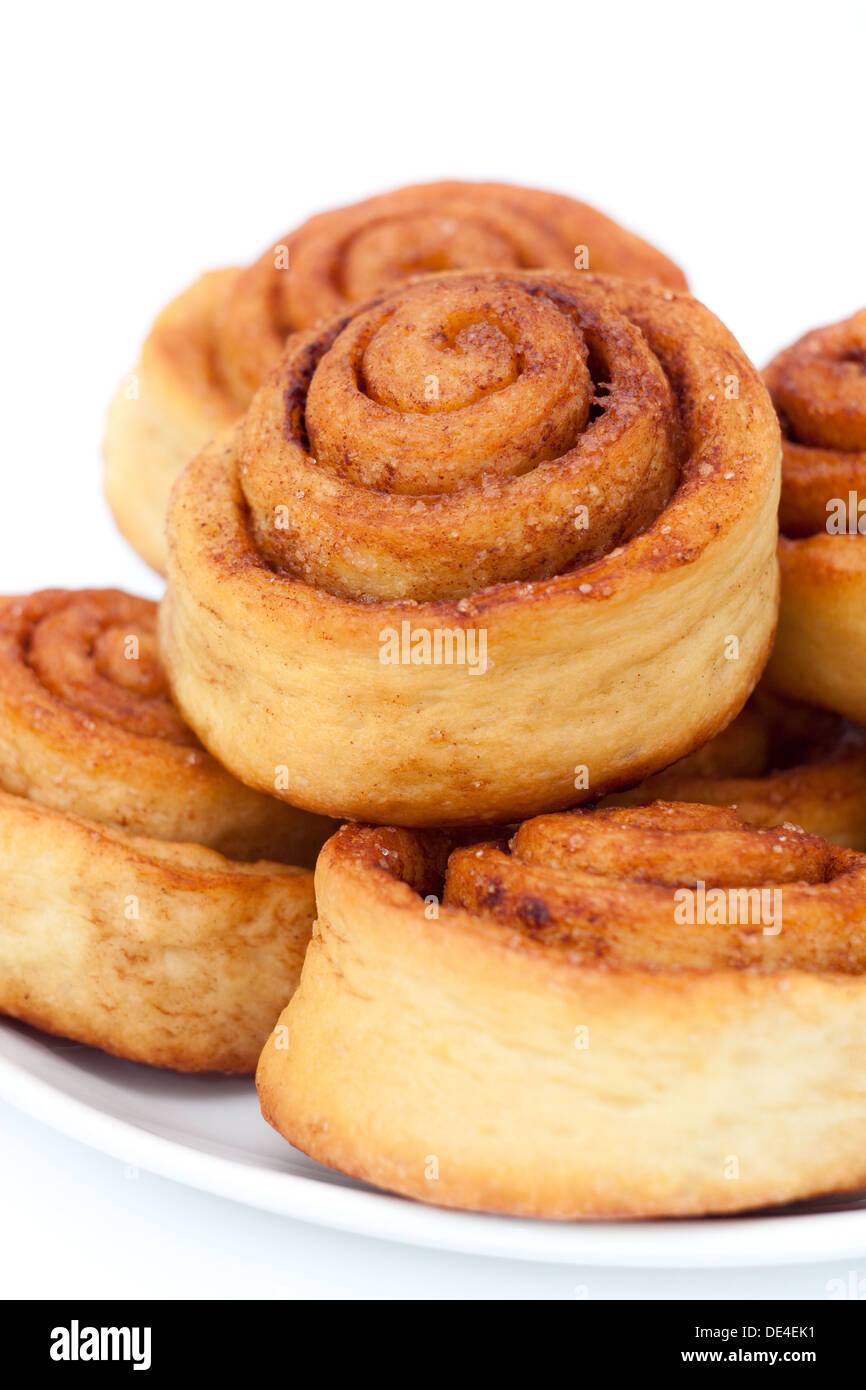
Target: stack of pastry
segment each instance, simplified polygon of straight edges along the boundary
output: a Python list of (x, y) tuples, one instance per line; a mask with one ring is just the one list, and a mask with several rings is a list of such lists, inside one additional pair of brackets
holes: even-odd
[(297, 982), (315, 911), (312, 866), (330, 823), (265, 798), (238, 783), (205, 750), (171, 704), (155, 647), (155, 604), (115, 591), (53, 591), (0, 601), (0, 898), (0, 1008), (21, 1020), (132, 1059), (182, 1070), (250, 1071), (264, 1033)]
[(121, 528), (168, 581), (155, 639), (151, 606), (112, 592), (6, 600), (0, 615), (0, 811), (10, 827), (1, 1007), (29, 1022), (159, 1066), (257, 1069), (264, 1118), (312, 1157), (385, 1188), (440, 1205), (558, 1218), (724, 1212), (866, 1184), (866, 1091), (856, 1062), (866, 1039), (866, 839), (861, 548), (856, 491), (866, 458), (865, 317), (805, 337), (761, 374), (666, 258), (582, 203), (529, 189), (450, 183), (407, 189), (317, 217), (278, 241), (253, 267), (206, 276), (162, 313), (109, 417), (106, 487)]

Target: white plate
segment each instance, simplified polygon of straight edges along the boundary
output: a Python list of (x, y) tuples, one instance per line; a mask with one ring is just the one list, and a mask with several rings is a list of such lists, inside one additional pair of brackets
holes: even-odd
[(253, 1083), (244, 1079), (184, 1077), (124, 1062), (3, 1020), (0, 1024), (0, 1096), (45, 1123), (126, 1163), (233, 1200), (309, 1222), (384, 1239), (477, 1254), (543, 1261), (633, 1267), (704, 1267), (762, 1265), (856, 1258), (866, 1255), (866, 1198), (830, 1200), (766, 1215), (686, 1221), (559, 1224), (444, 1211), (378, 1192), (320, 1166), (284, 1143), (261, 1119)]

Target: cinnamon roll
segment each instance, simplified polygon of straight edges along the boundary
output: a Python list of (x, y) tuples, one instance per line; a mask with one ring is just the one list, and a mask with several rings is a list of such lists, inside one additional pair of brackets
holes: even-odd
[(161, 651), (179, 707), (207, 747), (244, 783), (323, 814), (418, 826), (500, 822), (576, 803), (637, 782), (707, 741), (739, 712), (766, 661), (776, 619), (779, 434), (771, 404), (757, 373), (719, 320), (685, 293), (584, 274), (486, 272), (422, 278), (318, 329), (294, 336), (232, 437), (204, 451), (180, 476), (170, 512), (169, 588), (161, 610)]
[(683, 273), (665, 256), (593, 208), (563, 195), (499, 184), (449, 181), (397, 190), (314, 217), (276, 242), (250, 267), (206, 274), (160, 313), (143, 348), (141, 362), (120, 387), (109, 414), (105, 446), (107, 497), (121, 530), (146, 561), (162, 573), (165, 566), (164, 522), (171, 484), (186, 462), (243, 413), (266, 373), (279, 356), (287, 335), (346, 312), (386, 287), (420, 272), (467, 268), (580, 267), (685, 288)]
[(866, 308), (842, 322), (809, 333), (772, 360), (764, 375), (781, 420), (783, 436), (783, 483), (780, 512), (782, 595), (778, 635), (768, 677), (779, 692), (836, 712), (861, 724), (866, 724), (866, 404)]
[(866, 857), (790, 827), (749, 826), (730, 809), (658, 802), (651, 806), (558, 814), (525, 822), (511, 840), (450, 848), (440, 833), (346, 826), (324, 847), (316, 871), (318, 918), (298, 989), (263, 1050), (256, 1076), (264, 1117), (295, 1146), (322, 1163), (381, 1187), (436, 1205), (558, 1219), (694, 1215), (742, 1210), (866, 1185), (866, 1082), (860, 1062), (866, 1042)]
[(828, 712), (773, 697), (762, 683), (739, 717), (707, 745), (633, 789), (605, 798), (602, 805), (641, 805), (658, 799), (732, 806), (747, 822), (767, 826), (791, 822), (837, 845), (866, 851), (866, 730)]
[(155, 605), (115, 590), (45, 591), (25, 598), (0, 598), (0, 1011), (44, 1030), (132, 1059), (179, 1070), (251, 1071), (274, 1019), (296, 985), (315, 909), (311, 864), (331, 825), (241, 786), (206, 753), (170, 702), (155, 647)]

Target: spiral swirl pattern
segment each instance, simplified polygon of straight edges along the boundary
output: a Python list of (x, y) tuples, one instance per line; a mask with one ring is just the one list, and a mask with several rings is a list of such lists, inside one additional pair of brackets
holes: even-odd
[(316, 216), (273, 244), (252, 267), (207, 273), (161, 312), (143, 348), (140, 366), (122, 386), (111, 407), (105, 444), (107, 497), (120, 527), (133, 546), (156, 570), (166, 571), (164, 524), (171, 484), (190, 458), (239, 418), (283, 349), (288, 334), (317, 327), (417, 274), (474, 268), (586, 268), (685, 289), (684, 275), (663, 255), (592, 208), (564, 196), (498, 184), (450, 181), (402, 189)]
[(845, 321), (812, 331), (772, 360), (764, 375), (782, 424), (783, 438), (783, 485), (780, 513), (781, 530), (791, 538), (826, 532), (829, 500), (837, 498), (847, 501), (850, 490), (866, 494), (866, 309)]
[(6, 609), (24, 661), (45, 691), (59, 703), (95, 721), (111, 724), (139, 738), (163, 740), (169, 744), (197, 747), (197, 741), (172, 705), (157, 653), (154, 603), (117, 591), (78, 594), (44, 593)]
[(156, 604), (116, 590), (45, 591), (24, 598), (0, 598), (0, 788), (52, 809), (90, 818), (129, 834), (205, 845), (238, 860), (269, 859), (311, 863), (327, 825), (241, 786), (209, 756), (173, 705), (156, 647)]
[(571, 959), (664, 968), (778, 967), (780, 963), (808, 968), (862, 971), (866, 966), (866, 942), (855, 932), (828, 940), (814, 925), (788, 926), (781, 944), (771, 948), (759, 922), (729, 925), (695, 922), (685, 937), (674, 914), (673, 893), (677, 888), (774, 889), (824, 884), (864, 861), (792, 826), (758, 828), (748, 824), (731, 808), (657, 801), (646, 807), (615, 808), (538, 818), (523, 824), (507, 848), (494, 843), (454, 851), (450, 857), (443, 901), (531, 936), (532, 940), (568, 951)]
[(239, 274), (216, 319), (213, 351), (218, 372), (240, 404), (246, 403), (282, 350), (287, 335), (344, 314), (384, 290), (416, 274), (476, 268), (571, 268), (578, 247), (586, 247), (588, 268), (685, 288), (684, 276), (668, 259), (588, 206), (561, 195), (497, 184), (470, 184), (452, 181), (405, 188), (314, 217), (267, 251), (254, 265)]
[(318, 922), (297, 992), (259, 1061), (257, 1079), (264, 1116), (296, 1147), (341, 1171), (420, 1200), (451, 1206), (557, 1218), (666, 1215), (742, 1210), (866, 1183), (866, 1089), (852, 1064), (866, 1037), (866, 857), (789, 826), (750, 826), (729, 808), (657, 802), (648, 806), (547, 815), (523, 823), (509, 841), (455, 844), (442, 834), (346, 826), (324, 847), (317, 869)]
[(298, 335), (288, 347), (281, 369), (257, 396), (242, 429), (241, 480), (260, 547), (275, 568), (340, 595), (357, 599), (409, 598), (423, 601), (465, 596), (495, 584), (543, 579), (568, 570), (642, 531), (662, 510), (676, 483), (680, 463), (676, 400), (664, 371), (641, 333), (599, 284), (561, 285), (538, 278), (490, 275), (424, 280), (315, 335)]
[(866, 492), (866, 309), (844, 321), (809, 333), (770, 362), (765, 375), (783, 430), (783, 482), (780, 512), (782, 596), (778, 637), (768, 677), (779, 693), (832, 710), (859, 724), (866, 724)]

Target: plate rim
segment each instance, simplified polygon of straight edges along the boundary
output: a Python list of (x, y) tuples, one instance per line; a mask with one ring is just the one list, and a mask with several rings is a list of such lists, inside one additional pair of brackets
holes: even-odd
[[(557, 1222), (457, 1211), (423, 1204), (364, 1186), (327, 1183), (310, 1176), (249, 1164), (156, 1133), (85, 1100), (33, 1071), (25, 1061), (10, 1055), (9, 1039), (15, 1039), (25, 1054), (35, 1048), (50, 1052), (52, 1064), (63, 1060), (49, 1042), (19, 1031), (19, 1024), (13, 1030), (0, 1026), (0, 1099), (65, 1136), (127, 1164), (209, 1194), (312, 1225), (379, 1240), (479, 1256), (565, 1265), (617, 1268), (678, 1269), (756, 1268), (862, 1258), (866, 1253), (866, 1208), (773, 1216), (750, 1215), (663, 1221)], [(662, 1239), (669, 1249), (659, 1251)]]

